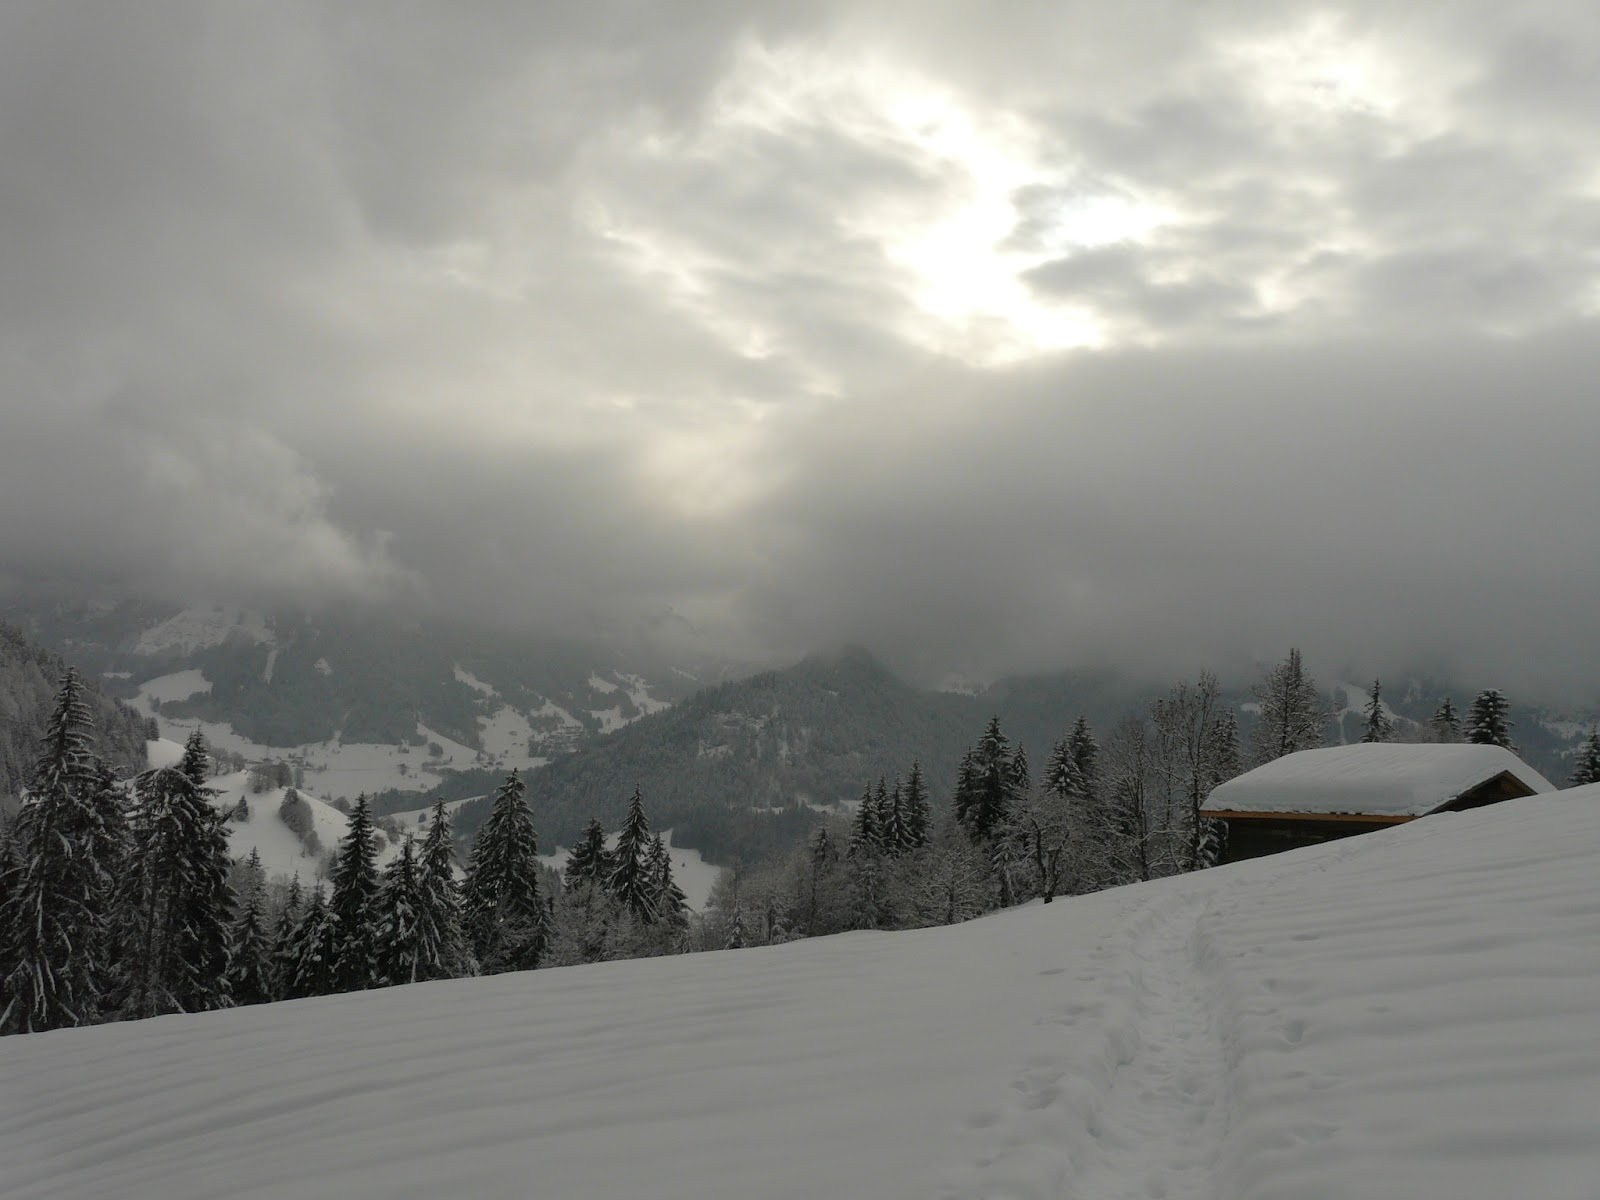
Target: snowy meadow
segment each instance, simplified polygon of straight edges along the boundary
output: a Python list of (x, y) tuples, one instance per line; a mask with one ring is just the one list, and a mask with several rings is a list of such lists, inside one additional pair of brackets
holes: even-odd
[(1404, 828), (1191, 875), (1008, 911), (949, 928), (893, 933), (858, 932), (776, 946), (430, 983), (0, 1040), (0, 1189), (9, 1197), (565, 1196), (740, 1197), (1230, 1197), (1238, 1200), (1503, 1199), (1591, 1200), (1600, 1190), (1600, 1040), (1594, 1037), (1600, 981), (1600, 787), (1426, 818)]

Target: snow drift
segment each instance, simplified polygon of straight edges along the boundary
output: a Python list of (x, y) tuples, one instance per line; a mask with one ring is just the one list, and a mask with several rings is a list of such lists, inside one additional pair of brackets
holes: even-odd
[(777, 947), (447, 982), (8, 1039), (0, 1045), (0, 1189), (8, 1197), (801, 1197), (1223, 1197), (1232, 1200), (1506, 1199), (1591, 1200), (1600, 1192), (1600, 890), (1600, 786), (1427, 818), (1395, 830), (927, 932), (843, 935)]

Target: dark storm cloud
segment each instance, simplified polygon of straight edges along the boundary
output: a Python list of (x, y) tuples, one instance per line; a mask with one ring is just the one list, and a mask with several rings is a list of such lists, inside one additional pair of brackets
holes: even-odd
[[(1165, 675), (1275, 656), (1298, 641), (1330, 670), (1387, 671), (1446, 661), (1493, 678), (1585, 692), (1600, 659), (1583, 639), (1600, 580), (1590, 452), (1600, 433), (1594, 317), (1600, 310), (1600, 162), (1591, 133), (1600, 27), (1585, 4), (1306, 7), (921, 3), (645, 6), (589, 5), (11, 5), (0, 21), (0, 567), (248, 599), (387, 603), (575, 632), (672, 606), (755, 658), (859, 639), (928, 677), (1095, 661)], [(1062, 329), (1099, 337), (1097, 349), (1062, 352)]]

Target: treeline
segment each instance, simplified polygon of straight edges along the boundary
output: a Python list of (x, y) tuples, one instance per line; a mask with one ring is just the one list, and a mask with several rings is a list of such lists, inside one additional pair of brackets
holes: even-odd
[(297, 878), (273, 897), (256, 856), (239, 865), (230, 858), (226, 825), (233, 812), (219, 812), (210, 801), (208, 755), (198, 732), (190, 737), (179, 765), (148, 770), (125, 783), (98, 756), (84, 683), (69, 669), (48, 723), (25, 802), (0, 834), (0, 1033), (19, 1033), (463, 976), (687, 949), (688, 913), (662, 837), (653, 835), (636, 791), (614, 850), (596, 822), (560, 881), (542, 869), (524, 781), (514, 772), (497, 789), (490, 815), (478, 832), (460, 881), (447, 806), (440, 800), (420, 847), (409, 836), (380, 872), (376, 826), (365, 796), (356, 801), (332, 865), (329, 890), (302, 891)]
[[(31, 779), (38, 745), (65, 664), (57, 656), (33, 644), (18, 628), (0, 621), (0, 798), (17, 798)], [(155, 722), (89, 684), (84, 699), (101, 728), (101, 749), (105, 758), (117, 768), (132, 767), (145, 761), (146, 739), (156, 736)], [(8, 809), (9, 803), (0, 805), (0, 812)]]
[[(857, 929), (915, 928), (953, 923), (1038, 897), (1045, 900), (1202, 869), (1219, 861), (1227, 827), (1204, 816), (1203, 805), (1213, 788), (1245, 770), (1291, 753), (1326, 745), (1334, 714), (1293, 650), (1252, 687), (1254, 721), (1245, 747), (1236, 713), (1210, 672), (1173, 688), (1115, 724), (1101, 742), (1082, 716), (1056, 743), (1036, 777), (1023, 746), (1011, 743), (995, 716), (959, 762), (953, 794), (944, 808), (923, 816), (920, 763), (913, 763), (907, 784), (867, 786), (851, 820), (834, 819), (817, 826), (806, 845), (727, 872), (712, 893), (706, 942), (713, 945), (763, 944)], [(1427, 722), (1408, 722), (1402, 731), (1381, 701), (1381, 682), (1373, 683), (1362, 740), (1494, 743), (1511, 749), (1509, 703), (1495, 688), (1480, 693), (1464, 719), (1447, 697)], [(1587, 740), (1571, 782), (1600, 782), (1600, 731)]]

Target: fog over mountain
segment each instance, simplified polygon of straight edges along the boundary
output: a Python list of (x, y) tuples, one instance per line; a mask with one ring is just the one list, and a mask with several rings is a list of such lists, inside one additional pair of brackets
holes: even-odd
[(1337, 671), (1437, 670), (1555, 697), (1595, 699), (1600, 352), (1600, 10), (1590, 3), (1275, 4), (837, 3), (346, 5), (53, 4), (23, 1), (0, 10), (0, 572), (10, 584), (45, 577), (260, 604), (367, 605), (542, 631), (581, 632), (671, 608), (740, 659), (782, 663), (813, 647), (859, 641), (918, 679), (1110, 664), (1158, 677), (1279, 657), (1291, 641)]

